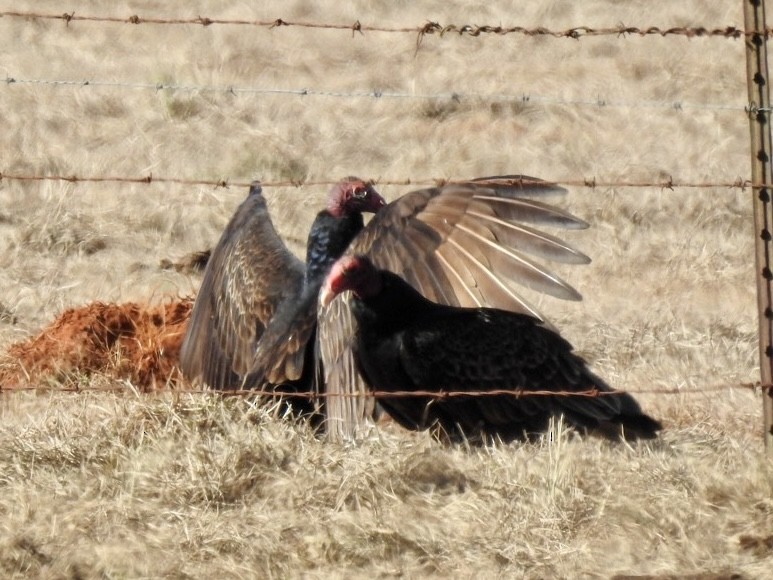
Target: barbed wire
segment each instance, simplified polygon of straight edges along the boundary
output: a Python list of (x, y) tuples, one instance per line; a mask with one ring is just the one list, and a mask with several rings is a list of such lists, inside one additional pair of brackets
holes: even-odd
[(516, 103), (527, 104), (538, 103), (550, 105), (579, 106), (587, 106), (599, 108), (659, 108), (680, 111), (685, 109), (769, 112), (771, 110), (757, 107), (752, 104), (730, 104), (641, 100), (634, 101), (616, 100), (600, 96), (589, 99), (565, 99), (560, 97), (539, 95), (524, 92), (519, 95), (507, 94), (491, 94), (459, 91), (440, 93), (413, 93), (381, 90), (341, 91), (307, 88), (265, 88), (230, 85), (226, 86), (167, 83), (106, 81), (90, 79), (77, 80), (73, 79), (37, 79), (6, 76), (5, 86), (26, 84), (59, 87), (101, 88), (185, 92), (289, 96), (359, 99), (363, 98), (402, 100), (441, 101), (482, 101), (488, 103)]
[[(654, 388), (630, 391), (626, 390), (603, 391), (593, 388), (581, 391), (562, 391), (511, 389), (501, 389), (478, 391), (444, 391), (422, 390), (370, 391), (363, 393), (326, 393), (304, 392), (285, 392), (269, 389), (240, 389), (222, 390), (187, 388), (156, 389), (148, 392), (159, 393), (201, 395), (215, 395), (227, 397), (246, 396), (277, 398), (298, 398), (311, 400), (333, 398), (350, 398), (354, 399), (367, 398), (431, 398), (435, 400), (444, 400), (456, 398), (472, 398), (510, 396), (519, 399), (533, 397), (589, 398), (611, 397), (625, 395), (689, 395), (736, 390), (759, 392), (773, 386), (756, 383), (721, 384), (689, 389), (677, 388)], [(126, 386), (106, 387), (37, 385), (20, 385), (11, 387), (0, 385), (0, 394), (19, 392), (87, 392), (122, 393), (133, 392), (135, 390)]]
[(746, 31), (734, 25), (710, 28), (702, 26), (681, 27), (631, 26), (621, 24), (611, 27), (593, 27), (584, 25), (558, 30), (540, 26), (534, 27), (490, 25), (446, 24), (430, 21), (415, 26), (398, 26), (363, 24), (359, 19), (348, 23), (328, 23), (309, 21), (296, 21), (277, 18), (268, 20), (215, 18), (202, 16), (161, 18), (140, 16), (136, 14), (128, 16), (81, 15), (74, 12), (57, 14), (20, 11), (2, 11), (0, 17), (46, 20), (60, 20), (68, 25), (73, 22), (95, 22), (139, 25), (143, 24), (164, 25), (198, 25), (205, 27), (216, 25), (232, 25), (262, 27), (272, 30), (277, 28), (290, 27), (339, 30), (363, 34), (367, 32), (390, 33), (417, 33), (417, 47), (425, 37), (431, 35), (442, 37), (451, 34), (462, 36), (477, 37), (484, 35), (501, 36), (516, 34), (528, 37), (543, 37), (577, 39), (590, 36), (614, 36), (618, 37), (633, 36), (680, 36), (688, 38), (703, 37), (716, 37), (736, 39), (754, 35), (772, 36), (773, 28)]
[[(635, 181), (598, 179), (594, 176), (589, 178), (549, 180), (531, 180), (525, 177), (510, 180), (497, 178), (498, 184), (527, 186), (533, 184), (543, 185), (547, 182), (551, 184), (573, 187), (582, 187), (594, 190), (598, 188), (657, 188), (663, 190), (675, 190), (680, 188), (697, 189), (717, 188), (746, 190), (750, 189), (773, 188), (773, 183), (754, 183), (750, 180), (738, 178), (731, 181), (714, 181), (698, 182), (680, 181), (670, 177), (664, 179)], [(225, 179), (214, 180), (208, 179), (179, 178), (149, 174), (142, 176), (95, 176), (19, 174), (0, 171), (0, 184), (4, 181), (62, 181), (76, 184), (83, 183), (152, 184), (174, 184), (196, 186), (210, 186), (214, 188), (248, 187), (254, 182)], [(368, 180), (375, 185), (411, 186), (438, 186), (470, 183), (465, 179), (455, 179), (439, 177), (395, 179), (377, 177)], [(294, 187), (329, 186), (338, 183), (339, 179), (308, 179), (261, 181), (263, 188), (279, 187)]]

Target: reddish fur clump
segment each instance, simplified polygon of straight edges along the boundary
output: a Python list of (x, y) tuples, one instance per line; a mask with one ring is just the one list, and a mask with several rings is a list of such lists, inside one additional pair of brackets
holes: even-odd
[(140, 305), (136, 303), (110, 304), (95, 302), (82, 307), (68, 309), (38, 335), (9, 347), (6, 360), (0, 368), (0, 388), (13, 388), (48, 379), (53, 379), (66, 385), (78, 376), (97, 374), (114, 379), (126, 379), (143, 392), (177, 384), (182, 378), (179, 369), (179, 353), (194, 300), (186, 298), (157, 306)]

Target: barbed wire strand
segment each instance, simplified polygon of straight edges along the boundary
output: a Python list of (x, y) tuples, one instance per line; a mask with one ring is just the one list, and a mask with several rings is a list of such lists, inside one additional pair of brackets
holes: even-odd
[(94, 22), (138, 25), (142, 24), (165, 25), (198, 25), (205, 27), (216, 25), (232, 25), (262, 27), (270, 29), (289, 27), (340, 30), (363, 34), (367, 32), (390, 33), (417, 33), (417, 47), (421, 44), (424, 37), (432, 35), (442, 37), (453, 33), (460, 36), (477, 37), (484, 35), (502, 36), (515, 34), (530, 37), (543, 37), (577, 39), (592, 36), (613, 36), (617, 37), (634, 36), (680, 36), (688, 38), (705, 37), (716, 37), (736, 39), (754, 35), (772, 36), (773, 28), (746, 31), (734, 25), (710, 28), (701, 26), (685, 27), (631, 26), (621, 24), (611, 27), (594, 27), (583, 25), (560, 30), (556, 30), (540, 26), (534, 27), (490, 25), (449, 24), (443, 25), (437, 22), (429, 21), (417, 26), (398, 26), (363, 24), (359, 19), (349, 23), (330, 23), (286, 20), (281, 18), (267, 20), (255, 19), (235, 19), (204, 17), (147, 17), (134, 14), (127, 17), (98, 15), (81, 15), (74, 12), (53, 14), (19, 11), (2, 11), (0, 17), (46, 20), (60, 20), (68, 25), (74, 22)]
[[(589, 178), (533, 181), (527, 178), (507, 179), (497, 179), (495, 183), (516, 186), (543, 185), (547, 183), (558, 185), (593, 189), (602, 188), (657, 188), (663, 190), (675, 190), (680, 188), (697, 189), (717, 188), (726, 189), (757, 189), (773, 187), (773, 183), (755, 183), (739, 178), (729, 181), (683, 182), (670, 177), (660, 180), (627, 181), (623, 180), (602, 180), (595, 177)], [(72, 183), (158, 184), (174, 184), (194, 186), (210, 186), (215, 188), (248, 187), (254, 182), (225, 179), (212, 180), (148, 175), (132, 177), (128, 176), (95, 176), (19, 174), (0, 171), (0, 184), (4, 181), (62, 181)], [(438, 186), (469, 183), (469, 180), (444, 178), (392, 179), (376, 177), (369, 180), (375, 185), (406, 186)], [(261, 182), (262, 188), (328, 186), (337, 183), (338, 179), (300, 179)]]
[[(655, 388), (630, 391), (623, 390), (607, 391), (592, 389), (581, 391), (554, 391), (546, 390), (526, 391), (522, 389), (504, 389), (481, 391), (438, 391), (426, 390), (404, 391), (371, 391), (364, 393), (324, 393), (302, 392), (284, 392), (266, 389), (241, 389), (227, 390), (197, 389), (161, 389), (150, 392), (177, 394), (232, 396), (249, 396), (279, 398), (323, 399), (330, 398), (429, 398), (437, 400), (456, 398), (471, 398), (509, 396), (517, 398), (542, 397), (581, 398), (596, 398), (628, 394), (637, 396), (654, 394), (665, 395), (688, 395), (735, 390), (748, 390), (760, 393), (764, 385), (757, 383), (738, 383), (706, 386), (702, 388)], [(21, 385), (9, 387), (0, 385), (0, 393), (29, 392), (133, 392), (128, 387), (46, 386)]]
[(519, 95), (507, 94), (491, 94), (471, 92), (417, 93), (378, 90), (346, 91), (338, 91), (308, 88), (261, 88), (257, 87), (205, 85), (166, 83), (105, 81), (90, 79), (79, 80), (69, 79), (38, 79), (7, 76), (5, 80), (6, 86), (19, 85), (32, 85), (58, 87), (101, 88), (185, 92), (259, 95), (270, 96), (288, 96), (360, 99), (365, 98), (390, 100), (452, 101), (456, 102), (471, 101), (512, 104), (537, 104), (607, 108), (656, 108), (679, 111), (687, 109), (723, 111), (768, 112), (770, 110), (756, 107), (752, 104), (732, 104), (642, 100), (636, 101), (615, 100), (600, 96), (592, 99), (565, 99), (553, 96), (537, 95), (524, 92)]

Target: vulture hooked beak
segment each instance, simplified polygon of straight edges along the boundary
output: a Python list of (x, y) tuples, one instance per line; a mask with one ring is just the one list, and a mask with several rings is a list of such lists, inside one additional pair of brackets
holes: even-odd
[(321, 306), (326, 307), (332, 302), (337, 295), (352, 288), (349, 272), (353, 264), (357, 264), (357, 258), (347, 256), (340, 259), (334, 263), (324, 282), (320, 291), (319, 298)]
[(386, 200), (379, 194), (374, 191), (375, 195), (373, 197), (370, 210), (374, 213), (378, 213), (379, 210), (387, 205)]
[(327, 308), (330, 304), (340, 292), (333, 289), (333, 279), (329, 275), (320, 291), (319, 299), (320, 305)]
[(334, 264), (325, 281), (320, 291), (319, 299), (321, 305), (325, 307), (329, 305), (337, 295), (349, 290), (353, 291), (356, 297), (371, 296), (377, 294), (381, 288), (381, 279), (378, 272), (368, 258), (362, 254), (355, 256), (345, 256), (341, 258)]
[(341, 291), (340, 288), (342, 280), (338, 263), (337, 261), (331, 270), (328, 274), (320, 290), (319, 297), (319, 302), (322, 307), (328, 307), (329, 305)]

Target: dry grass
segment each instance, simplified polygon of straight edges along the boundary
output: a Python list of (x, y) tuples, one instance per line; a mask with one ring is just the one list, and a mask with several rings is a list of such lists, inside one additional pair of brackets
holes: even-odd
[(0, 459), (3, 469), (1, 572), (5, 575), (106, 577), (213, 576), (283, 577), (305, 573), (313, 577), (398, 575), (478, 577), (484, 575), (547, 577), (638, 571), (657, 572), (736, 571), (758, 578), (770, 564), (765, 543), (772, 534), (771, 467), (749, 438), (732, 437), (703, 425), (670, 432), (657, 445), (632, 449), (576, 439), (562, 429), (541, 444), (501, 446), (489, 449), (443, 449), (427, 437), (384, 429), (357, 447), (340, 447), (315, 440), (305, 428), (277, 420), (247, 401), (178, 397), (142, 398), (86, 394), (69, 397), (16, 396), (4, 405)]
[[(330, 445), (247, 401), (162, 394), (4, 393), (0, 402), (0, 575), (11, 577), (380, 577), (607, 577), (636, 574), (660, 577), (769, 577), (773, 559), (773, 474), (759, 439), (759, 398), (748, 392), (698, 393), (701, 387), (755, 380), (758, 372), (749, 193), (716, 189), (675, 191), (577, 188), (561, 203), (594, 225), (570, 238), (595, 261), (588, 267), (561, 270), (587, 297), (580, 305), (543, 300), (540, 306), (609, 382), (630, 390), (678, 386), (678, 397), (640, 396), (644, 406), (667, 424), (662, 442), (633, 448), (577, 439), (560, 429), (541, 444), (447, 449), (427, 438), (384, 426), (356, 447)], [(380, 177), (461, 177), (514, 171), (549, 178), (729, 180), (749, 175), (747, 120), (742, 111), (565, 106), (536, 103), (502, 104), (244, 95), (1, 84), (0, 171), (34, 173), (160, 175), (210, 179)], [(577, 41), (531, 38), (426, 38), (417, 55), (412, 35), (351, 35), (343, 32), (239, 27), (162, 27), (28, 21), (0, 18), (0, 76), (351, 90), (535, 94), (573, 99), (652, 100), (745, 104), (743, 43), (721, 39), (591, 37)], [(246, 191), (174, 186), (128, 186), (17, 182), (0, 180), (0, 342), (5, 346), (35, 334), (64, 310), (96, 301), (161, 303), (194, 293), (200, 277), (168, 265), (212, 244)], [(278, 18), (417, 25), (425, 21), (537, 25), (742, 25), (741, 2), (622, 3), (614, 0), (529, 2), (513, 13), (511, 3), (423, 2), (279, 3), (261, 8), (205, 0), (176, 7), (152, 0), (64, 7), (56, 1), (0, 2), (0, 7), (54, 12)], [(270, 189), (269, 202), (282, 234), (299, 251), (324, 189)], [(104, 377), (81, 377), (86, 384), (103, 384)], [(383, 188), (388, 198), (401, 194), (402, 188)]]

